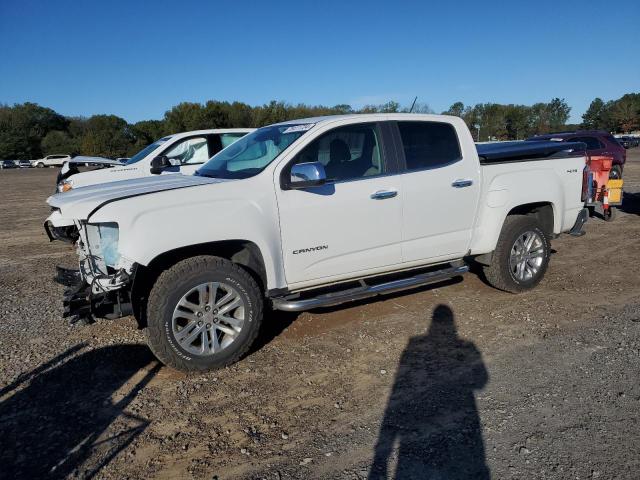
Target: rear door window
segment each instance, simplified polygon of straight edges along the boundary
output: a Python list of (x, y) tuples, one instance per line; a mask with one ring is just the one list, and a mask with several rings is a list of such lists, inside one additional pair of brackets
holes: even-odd
[(597, 138), (588, 136), (583, 137), (578, 137), (572, 138), (568, 141), (575, 142), (584, 142), (587, 146), (587, 150), (599, 150), (605, 147)]
[(407, 121), (399, 121), (397, 123), (402, 141), (407, 171), (438, 168), (456, 162), (462, 158), (460, 147), (455, 129), (451, 124), (439, 122)]
[(242, 133), (238, 132), (239, 133), (224, 133), (220, 134), (221, 145), (223, 149), (224, 148), (225, 148), (233, 143), (245, 135), (246, 135), (246, 133)]
[(180, 161), (180, 164), (196, 164), (206, 162), (209, 158), (207, 138), (203, 136), (204, 137), (195, 137), (189, 138), (179, 141), (170, 147), (164, 154), (166, 156), (170, 159), (176, 159)]

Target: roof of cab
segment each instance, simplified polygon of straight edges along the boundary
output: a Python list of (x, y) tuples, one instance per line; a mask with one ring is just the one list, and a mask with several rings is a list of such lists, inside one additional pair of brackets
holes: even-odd
[(171, 134), (161, 138), (166, 139), (175, 138), (194, 135), (205, 134), (210, 134), (233, 133), (249, 133), (255, 130), (255, 128), (222, 128), (218, 129), (207, 129), (190, 131)]
[(432, 114), (411, 113), (398, 112), (394, 113), (376, 113), (354, 114), (331, 115), (288, 120), (274, 124), (273, 125), (303, 124), (310, 123), (319, 124), (333, 122), (343, 120), (357, 119), (363, 121), (368, 121), (377, 120), (381, 121), (388, 120), (429, 120), (434, 121), (453, 118), (452, 116)]

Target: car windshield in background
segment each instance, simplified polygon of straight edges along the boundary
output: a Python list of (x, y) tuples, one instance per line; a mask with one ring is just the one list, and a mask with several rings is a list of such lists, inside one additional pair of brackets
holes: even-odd
[(158, 140), (149, 145), (129, 159), (124, 165), (130, 165), (135, 163), (141, 160), (154, 150), (167, 141), (171, 137), (165, 137)]
[(263, 127), (243, 137), (214, 156), (196, 172), (197, 175), (231, 179), (248, 178), (259, 173), (275, 159), (283, 151), (305, 133), (315, 125), (307, 123), (308, 124), (291, 124)]

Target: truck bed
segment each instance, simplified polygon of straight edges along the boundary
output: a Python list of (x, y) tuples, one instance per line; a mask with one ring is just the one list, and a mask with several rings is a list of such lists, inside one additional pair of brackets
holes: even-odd
[(539, 160), (555, 158), (561, 158), (585, 156), (586, 145), (581, 142), (532, 141), (515, 141), (511, 142), (502, 142), (482, 144), (476, 144), (476, 147), (481, 165), (489, 165), (501, 163), (517, 162)]

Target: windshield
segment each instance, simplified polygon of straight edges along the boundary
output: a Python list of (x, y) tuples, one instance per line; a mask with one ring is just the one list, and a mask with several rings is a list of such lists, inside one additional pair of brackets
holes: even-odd
[(130, 165), (135, 163), (141, 160), (151, 153), (154, 150), (167, 141), (171, 137), (165, 137), (158, 140), (149, 145), (130, 158), (124, 165)]
[(231, 179), (248, 178), (257, 174), (265, 168), (283, 151), (307, 131), (312, 128), (315, 124), (288, 124), (263, 127), (243, 137), (214, 156), (196, 172), (197, 175)]

